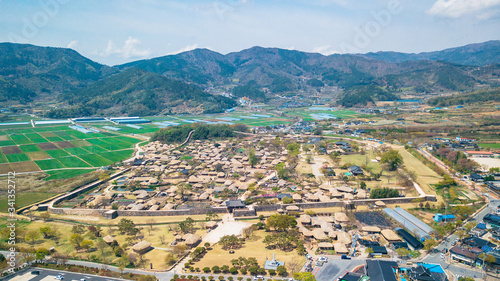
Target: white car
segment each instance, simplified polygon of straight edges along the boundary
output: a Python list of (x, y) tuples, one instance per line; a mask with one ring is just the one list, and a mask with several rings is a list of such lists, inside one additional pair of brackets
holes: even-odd
[(318, 261), (323, 262), (327, 262), (328, 260), (328, 258), (326, 257), (320, 257), (318, 260)]
[(58, 275), (54, 277), (54, 279), (58, 280), (62, 280), (65, 278), (61, 275)]
[(445, 259), (445, 256), (442, 252), (440, 256), (442, 258), (440, 259)]

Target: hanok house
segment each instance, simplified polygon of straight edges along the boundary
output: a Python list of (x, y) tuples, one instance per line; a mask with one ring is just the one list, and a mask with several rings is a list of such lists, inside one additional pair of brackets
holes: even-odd
[(110, 244), (114, 242), (115, 240), (116, 242), (115, 238), (110, 235), (106, 235), (108, 236), (103, 237), (103, 241), (109, 245)]
[(350, 173), (355, 176), (362, 175), (364, 174), (363, 170), (358, 166), (357, 165), (353, 165), (348, 168)]
[(473, 264), (476, 258), (476, 254), (469, 250), (458, 246), (453, 246), (449, 251), (453, 260), (464, 263), (469, 265)]
[(152, 244), (146, 241), (141, 241), (133, 246), (132, 249), (135, 252), (139, 254), (143, 254), (146, 253), (152, 249), (151, 245)]
[(421, 265), (419, 265), (419, 266), (411, 268), (407, 273), (410, 280), (415, 281), (448, 281), (447, 277), (445, 273), (435, 272)]
[(390, 229), (385, 229), (381, 231), (382, 236), (390, 243), (395, 242), (402, 242), (401, 238), (392, 230)]
[(228, 210), (228, 212), (232, 213), (234, 209), (240, 209), (245, 208), (246, 205), (245, 204), (242, 200), (227, 200), (225, 203), (226, 207)]

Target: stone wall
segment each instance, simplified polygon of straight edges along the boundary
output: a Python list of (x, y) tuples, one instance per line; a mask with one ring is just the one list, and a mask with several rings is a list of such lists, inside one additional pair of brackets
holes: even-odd
[[(216, 208), (204, 208), (177, 210), (159, 210), (155, 211), (143, 210), (134, 211), (130, 210), (116, 210), (118, 216), (177, 216), (202, 215), (209, 212), (221, 214), (222, 213), (227, 213), (227, 209), (224, 207), (218, 207)], [(287, 206), (298, 206), (301, 210), (306, 209), (341, 207), (345, 205), (345, 201), (336, 201), (334, 202), (324, 202), (302, 203), (298, 203), (282, 205), (262, 205), (254, 206), (254, 210), (250, 210), (246, 209), (233, 211), (234, 216), (255, 216), (256, 212), (271, 211), (275, 211), (279, 209), (286, 209)], [(438, 200), (432, 194), (424, 197), (404, 197), (396, 198), (374, 199), (367, 199), (351, 200), (350, 202), (356, 206), (361, 205), (369, 205), (373, 204), (377, 201), (381, 201), (387, 204), (396, 204), (411, 203), (417, 199), (434, 202)], [(49, 212), (56, 214), (92, 216), (104, 216), (104, 213), (110, 211), (106, 209), (79, 209), (57, 208), (49, 208)]]

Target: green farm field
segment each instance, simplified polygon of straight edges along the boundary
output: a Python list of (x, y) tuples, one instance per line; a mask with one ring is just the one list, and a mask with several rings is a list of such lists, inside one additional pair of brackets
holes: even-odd
[[(89, 172), (94, 169), (81, 169), (106, 166), (129, 158), (134, 152), (133, 146), (143, 140), (113, 132), (104, 132), (86, 134), (72, 129), (67, 125), (54, 125), (39, 127), (0, 127), (0, 162), (4, 167), (0, 169), (0, 173), (16, 170), (19, 172), (50, 171), (48, 179), (60, 179), (69, 178)], [(149, 131), (159, 129), (154, 125), (146, 124)], [(138, 129), (122, 126), (136, 132)]]
[(479, 143), (479, 146), (483, 148), (500, 149), (500, 143)]

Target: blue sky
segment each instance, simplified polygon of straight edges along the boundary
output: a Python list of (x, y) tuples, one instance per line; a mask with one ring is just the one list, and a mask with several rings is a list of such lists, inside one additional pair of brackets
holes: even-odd
[(162, 56), (196, 48), (208, 48), (224, 54), (254, 46), (275, 47), (327, 54), (340, 53), (362, 53), (378, 51), (420, 52), (438, 50), (474, 43), (500, 39), (500, 0), (217, 0), (213, 1), (189, 0), (180, 1), (140, 0), (77, 1), (73, 0), (36, 0), (30, 1), (0, 0), (0, 42), (27, 43), (44, 46), (69, 47), (98, 62), (113, 65), (140, 59)]

